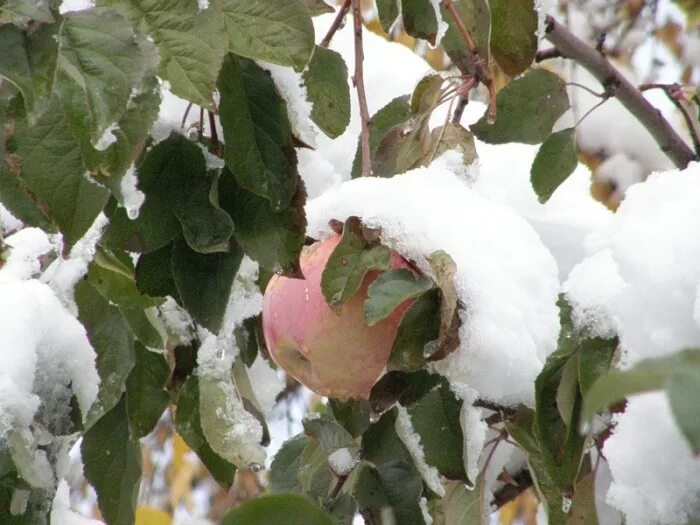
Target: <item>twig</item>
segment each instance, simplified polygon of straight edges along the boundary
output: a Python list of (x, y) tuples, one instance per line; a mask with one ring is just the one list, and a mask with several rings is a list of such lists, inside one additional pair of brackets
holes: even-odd
[(697, 158), (693, 151), (672, 127), (659, 111), (650, 104), (637, 88), (624, 78), (610, 62), (594, 49), (574, 35), (552, 17), (548, 15), (546, 19), (546, 38), (561, 52), (564, 57), (574, 60), (590, 72), (612, 95), (616, 97), (625, 108), (633, 114), (655, 139), (664, 153), (671, 159), (676, 166), (682, 169)]
[(582, 84), (575, 82), (567, 82), (566, 85), (571, 86), (577, 87), (586, 91), (592, 95), (599, 98), (606, 99), (612, 95), (610, 93), (606, 92), (599, 93), (588, 87)]
[(469, 31), (464, 24), (459, 14), (455, 8), (451, 0), (442, 0), (442, 3), (448, 11), (453, 19), (471, 55), (470, 65), (473, 67), (473, 71), (459, 60), (454, 60), (453, 54), (449, 54), (453, 61), (465, 76), (475, 76), (477, 80), (484, 84), (489, 94), (489, 98), (487, 118), (489, 123), (494, 123), (496, 116), (496, 95), (495, 88), (488, 69), (488, 64), (481, 55)]
[(610, 97), (605, 97), (600, 101), (592, 107), (582, 116), (580, 118), (574, 125), (574, 128), (578, 127), (581, 123), (583, 121), (592, 113), (606, 102), (609, 98)]
[(695, 149), (696, 155), (700, 156), (700, 134), (698, 128), (698, 121), (691, 113), (684, 99), (683, 92), (683, 86), (677, 83), (671, 84), (664, 84), (646, 83), (639, 86), (641, 92), (653, 89), (662, 89), (669, 99), (679, 110), (683, 116), (689, 131)]
[(538, 51), (535, 56), (535, 62), (538, 63), (551, 59), (557, 58), (561, 58), (562, 55), (557, 48), (550, 48), (542, 51)]
[(348, 12), (351, 5), (351, 0), (344, 0), (336, 16), (327, 33), (322, 40), (319, 45), (321, 47), (327, 48), (329, 45), (334, 35), (340, 27), (345, 17)]
[(459, 95), (458, 102), (453, 114), (452, 119), (452, 123), (456, 124), (460, 123), (465, 109), (468, 103), (468, 95)]
[(184, 129), (186, 122), (188, 116), (193, 104), (192, 102), (189, 102), (187, 106), (181, 121), (181, 128), (183, 128)]
[(204, 108), (200, 106), (199, 122), (199, 126), (197, 131), (198, 141), (202, 141), (203, 136), (204, 114)]
[(216, 155), (220, 155), (219, 143), (215, 120), (215, 116), (212, 111), (208, 111), (208, 117), (210, 129), (211, 141), (211, 149), (212, 153)]
[(357, 91), (361, 121), (361, 156), (362, 176), (366, 177), (371, 175), (370, 159), (369, 133), (369, 120), (370, 120), (365, 91), (363, 71), (363, 63), (362, 22), (360, 0), (351, 0), (353, 12), (355, 68), (353, 82)]

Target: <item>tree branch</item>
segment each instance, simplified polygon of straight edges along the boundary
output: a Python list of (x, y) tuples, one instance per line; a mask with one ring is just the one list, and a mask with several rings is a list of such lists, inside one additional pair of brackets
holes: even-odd
[(353, 12), (355, 68), (353, 82), (357, 91), (361, 121), (361, 156), (362, 176), (366, 177), (371, 175), (370, 159), (369, 133), (369, 121), (370, 119), (367, 104), (363, 73), (363, 63), (362, 22), (360, 0), (351, 0)]
[(559, 51), (566, 58), (574, 60), (586, 69), (604, 86), (605, 90), (615, 96), (626, 109), (632, 113), (654, 138), (660, 147), (679, 169), (683, 169), (692, 161), (697, 158), (693, 151), (671, 126), (658, 109), (652, 106), (639, 90), (628, 81), (613, 65), (594, 49), (574, 35), (551, 16), (546, 16), (546, 37)]
[(336, 16), (327, 33), (322, 40), (319, 45), (321, 47), (327, 48), (329, 45), (334, 35), (340, 27), (345, 17), (348, 12), (351, 5), (351, 0), (344, 0)]

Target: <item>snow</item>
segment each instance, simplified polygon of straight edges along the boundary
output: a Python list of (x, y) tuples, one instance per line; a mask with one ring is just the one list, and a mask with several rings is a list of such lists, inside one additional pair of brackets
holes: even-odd
[(140, 208), (145, 200), (145, 194), (137, 188), (138, 182), (137, 173), (135, 167), (132, 165), (121, 178), (120, 185), (121, 198), (123, 207), (126, 209), (127, 215), (131, 220), (137, 219), (139, 214)]
[[(658, 357), (700, 344), (700, 326), (697, 322), (697, 309), (700, 278), (700, 223), (697, 219), (700, 206), (700, 164), (693, 163), (686, 170), (654, 174), (644, 182), (630, 187), (620, 208), (606, 227), (588, 239), (590, 256), (574, 269), (563, 287), (574, 308), (574, 319), (598, 333), (610, 334), (614, 328), (620, 338), (622, 352), (620, 365), (624, 370), (646, 358)], [(604, 454), (610, 465), (612, 480), (607, 501), (625, 513), (629, 524), (663, 523), (681, 523), (688, 516), (700, 513), (700, 459), (694, 457), (674, 421), (664, 393), (653, 393), (630, 398), (625, 413), (614, 416), (617, 423), (614, 433), (605, 443)]]
[(266, 417), (269, 416), (273, 409), (278, 395), (285, 388), (285, 380), (276, 370), (272, 368), (266, 360), (259, 354), (248, 371), (248, 376), (256, 399)]
[(22, 222), (15, 218), (0, 202), (0, 238), (5, 235), (7, 235), (11, 232), (16, 231), (22, 227)]
[(63, 0), (59, 7), (59, 13), (63, 14), (70, 11), (77, 11), (91, 8), (95, 6), (95, 0)]
[(50, 523), (58, 525), (103, 525), (102, 521), (86, 518), (70, 509), (69, 487), (65, 480), (61, 480), (58, 485), (51, 509)]
[(109, 125), (108, 125), (97, 142), (93, 145), (96, 150), (101, 152), (106, 150), (113, 144), (117, 141), (117, 137), (114, 132), (119, 130), (119, 125), (115, 122)]
[(533, 381), (541, 369), (547, 355), (554, 350), (559, 330), (556, 303), (559, 283), (556, 263), (531, 226), (507, 207), (486, 199), (471, 189), (438, 159), (430, 168), (420, 168), (390, 179), (370, 178), (354, 179), (307, 203), (308, 235), (318, 239), (330, 235), (329, 219), (343, 220), (352, 215), (359, 216), (368, 226), (381, 228), (383, 242), (414, 262), (424, 273), (431, 273), (426, 257), (438, 250), (446, 251), (456, 264), (455, 286), (465, 308), (461, 313), (460, 348), (433, 367), (454, 383), (457, 391), (464, 385), (474, 389), (480, 397), (505, 404), (532, 403), (534, 399)]
[(398, 412), (395, 422), (395, 429), (398, 437), (403, 442), (423, 480), (428, 487), (439, 496), (444, 496), (445, 490), (441, 482), (440, 475), (436, 467), (429, 465), (426, 461), (425, 456), (420, 437), (413, 428), (411, 420), (407, 410), (404, 406), (397, 405)]
[(347, 448), (340, 448), (331, 453), (328, 457), (329, 466), (335, 475), (338, 476), (348, 475), (359, 461), (359, 457), (354, 456)]

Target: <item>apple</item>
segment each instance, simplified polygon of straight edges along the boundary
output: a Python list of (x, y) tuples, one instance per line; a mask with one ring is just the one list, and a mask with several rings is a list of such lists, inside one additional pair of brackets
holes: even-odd
[[(299, 259), (304, 279), (294, 279), (276, 275), (270, 281), (265, 291), (263, 310), (263, 328), (266, 344), (272, 358), (279, 366), (301, 383), (321, 395), (345, 400), (349, 398), (367, 398), (372, 387), (386, 368), (400, 321), (411, 300), (404, 302), (385, 319), (372, 326), (367, 326), (364, 319), (364, 307), (368, 286), (380, 275), (378, 271), (367, 272), (359, 291), (343, 305), (339, 313), (332, 311), (325, 300), (321, 288), (321, 276), (330, 256), (342, 237), (337, 235), (315, 245)], [(407, 261), (396, 252), (392, 252), (391, 268), (411, 268)]]

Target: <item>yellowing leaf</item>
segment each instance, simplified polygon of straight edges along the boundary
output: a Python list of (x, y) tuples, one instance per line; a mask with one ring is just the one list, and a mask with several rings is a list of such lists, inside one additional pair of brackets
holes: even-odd
[(146, 506), (139, 506), (136, 511), (135, 525), (172, 525), (172, 520), (170, 514), (162, 510)]

